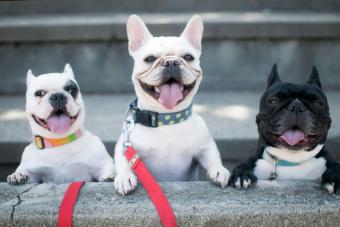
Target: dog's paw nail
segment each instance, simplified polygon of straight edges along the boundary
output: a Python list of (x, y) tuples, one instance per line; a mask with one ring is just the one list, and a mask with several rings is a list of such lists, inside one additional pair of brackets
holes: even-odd
[(235, 183), (235, 187), (238, 189), (242, 188), (241, 187), (241, 182), (240, 178), (237, 178), (237, 179)]
[(243, 180), (243, 188), (246, 188), (244, 189), (249, 188), (247, 187), (251, 184), (251, 180), (247, 178), (248, 179)]
[(26, 182), (29, 178), (28, 175), (21, 173), (14, 173), (10, 175), (7, 178), (7, 182), (10, 184), (22, 184)]
[(207, 173), (207, 174), (210, 180), (214, 183), (220, 185), (223, 189), (226, 185), (227, 186), (229, 180), (230, 174), (228, 170), (223, 167), (219, 168), (209, 169)]

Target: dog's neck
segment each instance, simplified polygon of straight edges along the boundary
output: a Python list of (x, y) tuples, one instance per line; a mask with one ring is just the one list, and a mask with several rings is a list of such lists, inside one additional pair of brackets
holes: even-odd
[(190, 118), (192, 114), (192, 104), (188, 105), (190, 106), (178, 112), (162, 113), (156, 112), (143, 109), (140, 109), (138, 105), (138, 101), (136, 98), (134, 101), (130, 103), (129, 111), (130, 111), (135, 122), (143, 125), (149, 127), (158, 127), (166, 125), (172, 125), (180, 123)]
[(33, 135), (35, 136), (33, 137), (34, 143), (38, 149), (43, 149), (48, 148), (57, 147), (71, 143), (75, 141), (84, 135), (85, 131), (83, 128), (81, 128), (79, 129), (73, 133), (72, 133), (65, 137), (61, 138), (48, 138), (37, 135)]
[(318, 144), (313, 150), (309, 151), (303, 151), (305, 150), (299, 151), (292, 151), (288, 149), (282, 148), (276, 148), (271, 146), (267, 146), (264, 151), (264, 155), (263, 153), (264, 158), (268, 157), (272, 159), (274, 158), (278, 160), (283, 160), (288, 162), (297, 163), (301, 163), (313, 158), (314, 157), (321, 151), (324, 145), (325, 144)]

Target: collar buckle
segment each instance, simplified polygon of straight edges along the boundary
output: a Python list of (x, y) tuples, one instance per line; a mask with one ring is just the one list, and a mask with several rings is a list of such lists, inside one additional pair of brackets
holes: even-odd
[(35, 143), (38, 149), (44, 149), (45, 147), (45, 145), (43, 137), (42, 137), (38, 135), (36, 135), (35, 138)]
[(132, 115), (135, 122), (140, 123), (146, 126), (155, 128), (158, 127), (158, 114), (157, 112), (149, 111), (142, 111), (138, 109), (133, 109), (132, 111)]

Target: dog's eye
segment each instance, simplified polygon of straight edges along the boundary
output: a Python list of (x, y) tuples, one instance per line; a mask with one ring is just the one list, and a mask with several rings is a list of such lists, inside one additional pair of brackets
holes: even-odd
[(37, 97), (41, 97), (45, 96), (46, 92), (46, 91), (43, 90), (39, 90), (37, 91), (33, 94)]
[(190, 61), (189, 62), (194, 60), (194, 58), (191, 54), (187, 54), (183, 56), (183, 60), (184, 58), (186, 61)]
[(143, 60), (147, 63), (153, 63), (157, 58), (154, 56), (152, 55), (147, 57)]
[(74, 99), (77, 97), (78, 93), (78, 87), (74, 86), (76, 85), (70, 84), (72, 85), (69, 85), (64, 88), (66, 92), (67, 91)]
[(273, 97), (269, 99), (268, 102), (270, 104), (274, 105), (279, 103), (280, 101), (278, 98), (274, 97)]
[(323, 106), (323, 102), (317, 100), (313, 102), (313, 104), (320, 107)]
[(67, 91), (69, 94), (72, 94), (70, 95), (74, 98), (76, 98), (78, 91), (78, 89), (74, 87), (69, 88)]

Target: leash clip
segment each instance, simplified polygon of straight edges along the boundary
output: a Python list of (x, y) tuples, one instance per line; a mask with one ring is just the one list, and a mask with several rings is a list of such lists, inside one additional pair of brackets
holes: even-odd
[(130, 135), (133, 129), (135, 124), (134, 120), (132, 116), (132, 111), (134, 110), (129, 109), (126, 114), (125, 120), (124, 120), (122, 133), (123, 135), (123, 147), (125, 151), (127, 147), (131, 146), (130, 139)]
[(274, 166), (272, 172), (270, 173), (269, 180), (274, 181), (272, 180), (276, 180), (278, 176), (277, 169), (277, 165), (278, 161), (276, 157), (273, 157), (274, 161)]

